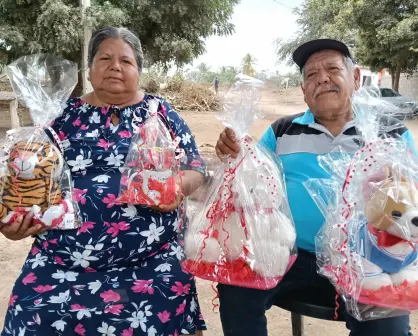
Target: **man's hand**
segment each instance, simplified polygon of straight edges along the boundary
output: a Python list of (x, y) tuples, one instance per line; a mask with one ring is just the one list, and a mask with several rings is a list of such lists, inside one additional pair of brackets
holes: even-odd
[(215, 149), (217, 155), (219, 159), (223, 160), (228, 157), (232, 157), (232, 158), (236, 159), (240, 151), (240, 146), (236, 139), (236, 136), (233, 130), (226, 127), (222, 133), (221, 133), (216, 145)]
[(22, 215), (17, 218), (13, 223), (5, 225), (0, 229), (0, 232), (7, 238), (14, 241), (21, 240), (26, 238), (30, 236), (36, 235), (45, 231), (45, 228), (41, 225), (32, 225), (33, 214), (31, 212), (25, 216)]

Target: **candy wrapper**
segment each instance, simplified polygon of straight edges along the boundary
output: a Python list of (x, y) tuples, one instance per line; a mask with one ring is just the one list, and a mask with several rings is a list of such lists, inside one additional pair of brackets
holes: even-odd
[(219, 117), (225, 125), (233, 129), (238, 137), (241, 148), (239, 157), (235, 160), (229, 159), (216, 170), (211, 182), (207, 188), (207, 198), (192, 217), (181, 239), (185, 249), (185, 258), (182, 263), (183, 269), (198, 277), (220, 283), (265, 290), (275, 287), (296, 259), (295, 241), (296, 237), (293, 221), (288, 205), (281, 164), (277, 157), (259, 144), (247, 134), (250, 125), (258, 116), (256, 109), (259, 93), (260, 81), (250, 77), (240, 76), (226, 96), (223, 113)]
[(62, 145), (57, 134), (48, 125), (62, 113), (63, 106), (73, 90), (77, 82), (77, 65), (72, 62), (49, 55), (40, 54), (21, 57), (6, 67), (6, 71), (18, 101), (29, 108), (30, 113), (34, 126), (14, 129), (7, 132), (7, 137), (1, 141), (0, 158), (0, 219), (1, 225), (7, 225), (13, 223), (18, 216), (27, 214), (31, 212), (34, 216), (33, 223), (42, 225), (47, 229), (65, 230), (78, 228), (81, 224), (79, 208), (72, 196), (72, 184), (70, 171), (64, 162)]
[(327, 172), (330, 178), (309, 180), (305, 185), (326, 218), (326, 222), (316, 240), (319, 272), (331, 281), (346, 302), (348, 312), (359, 320), (366, 320), (401, 315), (418, 308), (418, 266), (417, 262), (418, 220), (417, 159), (408, 147), (408, 143), (401, 136), (405, 129), (403, 124), (389, 115), (398, 113), (396, 107), (370, 95), (365, 89), (360, 89), (353, 98), (354, 122), (359, 136), (356, 141), (361, 145), (356, 153), (346, 153), (341, 149), (320, 158), (320, 163)]
[(169, 205), (175, 201), (178, 191), (178, 187), (176, 177), (179, 177), (180, 160), (183, 153), (178, 147), (180, 140), (172, 135), (169, 126), (164, 124), (163, 119), (165, 117), (159, 115), (158, 111), (159, 101), (155, 99), (149, 102), (149, 116), (143, 123), (139, 117), (134, 120), (134, 125), (135, 134), (132, 140), (125, 164), (122, 170), (122, 178), (119, 199), (120, 202), (134, 205), (144, 205), (148, 206)]

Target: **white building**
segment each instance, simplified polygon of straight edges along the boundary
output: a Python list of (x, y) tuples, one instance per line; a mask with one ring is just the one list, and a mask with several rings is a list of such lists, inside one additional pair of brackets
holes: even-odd
[(363, 67), (360, 66), (360, 85), (363, 86), (379, 86), (379, 73), (376, 72), (372, 72), (369, 68)]

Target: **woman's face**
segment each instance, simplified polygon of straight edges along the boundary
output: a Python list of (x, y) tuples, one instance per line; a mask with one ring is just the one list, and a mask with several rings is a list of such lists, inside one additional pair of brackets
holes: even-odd
[(136, 93), (138, 89), (140, 76), (138, 71), (138, 67), (133, 50), (127, 43), (122, 40), (107, 39), (101, 43), (90, 67), (90, 79), (92, 86), (95, 91), (103, 91), (109, 94), (125, 94)]

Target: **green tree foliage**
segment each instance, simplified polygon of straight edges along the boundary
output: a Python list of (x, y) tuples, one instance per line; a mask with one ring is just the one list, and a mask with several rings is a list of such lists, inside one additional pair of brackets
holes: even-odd
[(350, 25), (346, 25), (346, 21), (342, 20), (333, 20), (334, 18), (342, 16), (344, 12), (341, 7), (347, 8), (343, 1), (335, 0), (306, 0), (300, 7), (293, 9), (293, 13), (297, 18), (296, 22), (299, 27), (298, 31), (292, 38), (285, 40), (280, 38), (276, 40), (278, 60), (280, 62), (286, 61), (291, 66), (293, 63), (291, 56), (294, 50), (300, 45), (311, 40), (319, 38), (333, 38), (341, 40), (351, 47), (355, 45), (355, 29)]
[(294, 71), (296, 72), (289, 72), (283, 76), (283, 78), (287, 78), (289, 79), (288, 84), (289, 87), (299, 87), (301, 83), (302, 79), (302, 76), (300, 72), (298, 71)]
[(256, 59), (250, 54), (246, 54), (242, 61), (242, 70), (244, 74), (250, 76), (254, 76), (256, 72), (254, 68), (255, 63), (256, 65)]
[(356, 57), (364, 64), (370, 66), (374, 71), (383, 68), (388, 68), (392, 75), (392, 83), (393, 89), (397, 91), (399, 86), (400, 72), (411, 72), (416, 69), (418, 62), (418, 53), (415, 49), (418, 45), (418, 2), (415, 0), (404, 1), (383, 0), (385, 1), (371, 0), (361, 1), (352, 1), (352, 16), (358, 27), (358, 41), (356, 51)]
[(79, 55), (81, 46), (81, 14), (77, 1), (46, 0), (42, 1), (18, 0), (0, 0), (0, 36), (2, 50), (7, 56), (8, 63), (22, 55), (37, 52), (50, 52), (56, 54), (62, 55), (67, 58), (75, 60), (74, 55)]
[(239, 69), (233, 66), (223, 66), (217, 74), (217, 76), (221, 83), (225, 84), (229, 84), (233, 83), (234, 79), (239, 72)]
[(410, 72), (416, 69), (418, 61), (418, 2), (414, 0), (351, 0), (344, 1), (336, 0), (305, 0), (301, 8), (294, 11), (298, 18), (299, 30), (297, 34), (289, 40), (285, 41), (278, 39), (277, 44), (278, 61), (289, 60), (291, 54), (299, 44), (315, 38), (327, 37), (340, 39), (345, 42), (352, 48), (355, 58), (360, 64), (371, 67), (372, 71), (384, 68), (388, 68), (392, 75), (393, 88), (397, 91), (399, 83), (399, 76), (401, 72)]
[(212, 35), (228, 35), (234, 32), (234, 27), (230, 21), (233, 8), (240, 0), (207, 0), (203, 1), (169, 0), (92, 0), (83, 23), (79, 0), (0, 0), (0, 54), (6, 55), (7, 63), (24, 54), (43, 52), (58, 54), (68, 59), (79, 62), (81, 57), (81, 45), (83, 24), (90, 24), (93, 29), (107, 25), (123, 26), (131, 30), (139, 36), (143, 44), (148, 65), (159, 62), (165, 65), (174, 64), (180, 65), (190, 62), (205, 51), (204, 39)]
[(203, 83), (210, 83), (214, 81), (216, 74), (215, 72), (211, 71), (210, 67), (205, 63), (200, 63), (196, 68), (195, 70), (189, 71), (186, 75), (186, 79), (196, 82)]
[(196, 70), (190, 71), (186, 74), (185, 78), (196, 82), (205, 83), (213, 83), (216, 77), (220, 80), (221, 85), (224, 84), (231, 84), (236, 76), (239, 72), (238, 68), (231, 66), (223, 66), (217, 71), (212, 71), (208, 65), (204, 63), (200, 63), (196, 68)]

